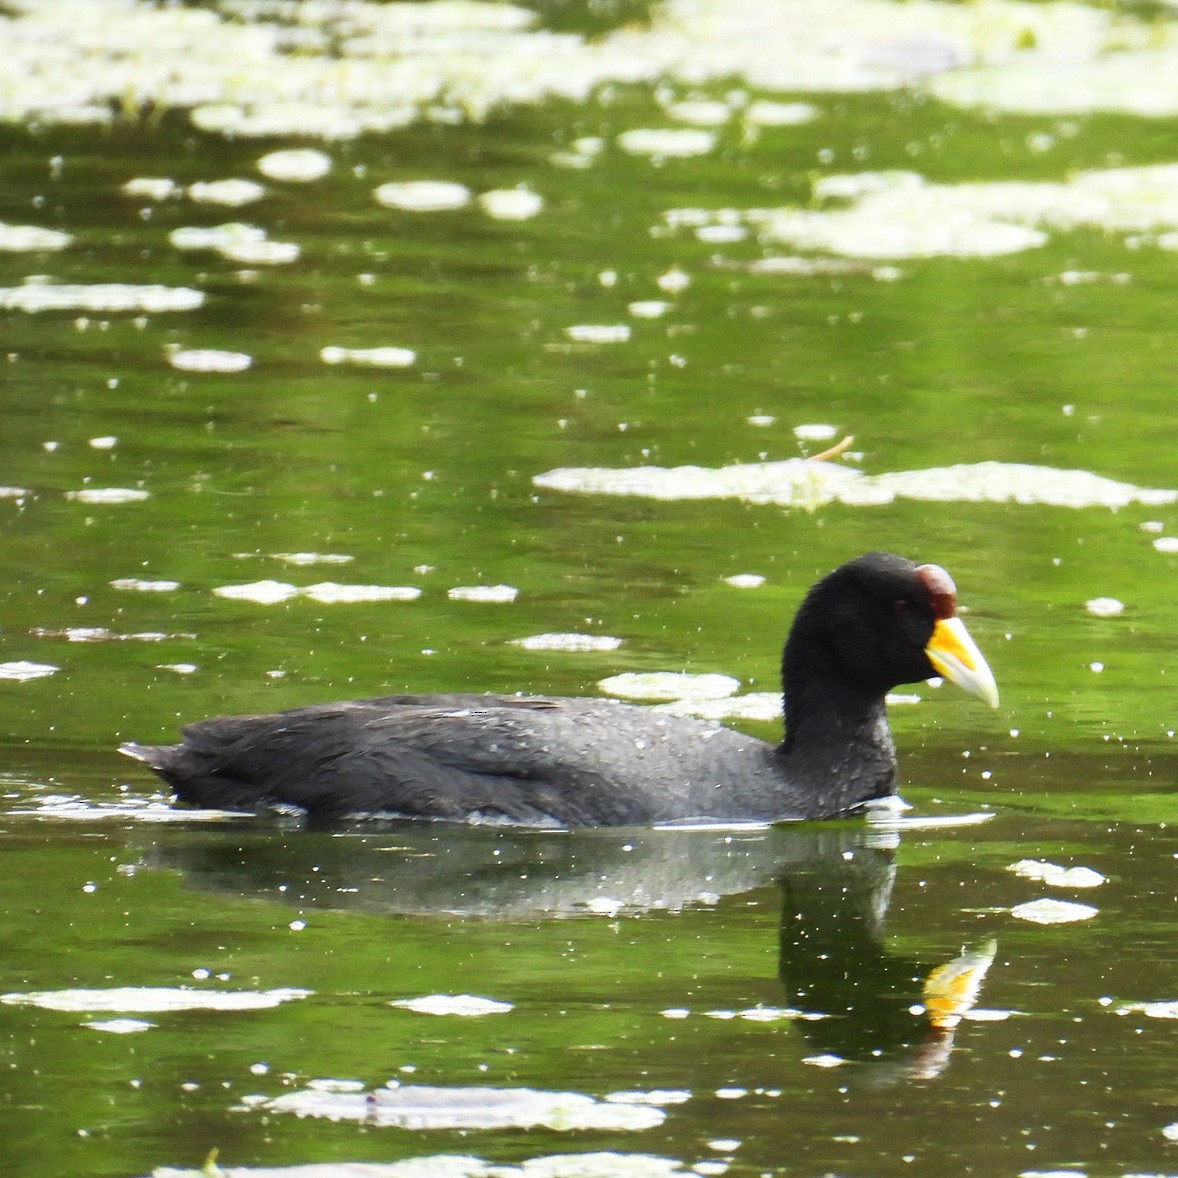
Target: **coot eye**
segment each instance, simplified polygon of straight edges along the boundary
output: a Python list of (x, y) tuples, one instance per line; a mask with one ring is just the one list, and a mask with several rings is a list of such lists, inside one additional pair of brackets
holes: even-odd
[(912, 610), (912, 603), (904, 599), (899, 599), (893, 602), (894, 613), (899, 616), (907, 615)]

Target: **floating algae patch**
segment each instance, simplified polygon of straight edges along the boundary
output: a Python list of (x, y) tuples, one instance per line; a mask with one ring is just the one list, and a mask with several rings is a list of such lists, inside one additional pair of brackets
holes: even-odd
[(573, 493), (630, 496), (664, 500), (737, 499), (749, 502), (812, 509), (835, 501), (856, 507), (888, 504), (899, 498), (941, 502), (1007, 502), (1080, 508), (1102, 506), (1114, 509), (1133, 503), (1160, 505), (1178, 501), (1178, 490), (1141, 488), (1080, 470), (1065, 470), (1028, 464), (988, 462), (870, 475), (856, 469), (807, 459), (791, 459), (776, 462), (707, 467), (558, 468), (533, 477), (537, 487)]

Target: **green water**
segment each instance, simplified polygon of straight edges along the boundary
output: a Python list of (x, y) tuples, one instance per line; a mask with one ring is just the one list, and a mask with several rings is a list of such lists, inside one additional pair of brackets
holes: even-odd
[[(1171, 684), (1175, 559), (1152, 544), (1178, 527), (1175, 505), (1105, 508), (909, 500), (808, 510), (726, 500), (660, 500), (540, 491), (531, 478), (554, 467), (716, 466), (814, 453), (795, 425), (837, 425), (872, 473), (995, 460), (1084, 470), (1147, 488), (1178, 487), (1173, 451), (1173, 254), (1094, 229), (1052, 233), (1044, 247), (995, 259), (903, 258), (895, 282), (873, 276), (874, 261), (831, 274), (755, 274), (747, 264), (784, 248), (657, 231), (668, 208), (808, 204), (812, 173), (914, 167), (933, 180), (1062, 180), (1080, 169), (1172, 161), (1174, 120), (1079, 116), (1046, 154), (1026, 145), (1058, 119), (964, 112), (908, 95), (809, 96), (822, 118), (745, 138), (726, 130), (712, 154), (654, 164), (612, 146), (619, 131), (666, 123), (651, 87), (633, 84), (585, 102), (498, 109), (483, 125), (422, 125), (326, 146), (335, 168), (314, 184), (268, 182), (263, 202), (238, 210), (128, 197), (119, 188), (136, 175), (196, 180), (255, 175), (258, 156), (289, 142), (236, 140), (195, 132), (178, 111), (97, 131), (44, 126), (0, 128), (0, 221), (63, 229), (75, 238), (63, 252), (0, 253), (0, 287), (45, 274), (62, 283), (156, 283), (205, 291), (198, 311), (0, 313), (0, 482), (28, 493), (0, 500), (0, 659), (57, 666), (42, 679), (0, 682), (1, 993), (140, 987), (313, 992), (269, 1010), (142, 1013), (152, 1028), (124, 1035), (84, 1026), (111, 1015), (0, 1005), (0, 1174), (135, 1175), (202, 1164), (213, 1147), (226, 1170), (468, 1154), (502, 1166), (557, 1154), (658, 1155), (704, 1173), (863, 1176), (1175, 1173), (1174, 1021), (1119, 1008), (1178, 999), (1173, 937), (1178, 699)], [(121, 740), (165, 741), (189, 718), (410, 689), (588, 694), (620, 670), (725, 672), (753, 691), (775, 690), (781, 637), (814, 577), (872, 547), (946, 565), (1003, 694), (996, 714), (948, 688), (892, 710), (905, 796), (921, 817), (993, 812), (986, 825), (902, 832), (895, 848), (866, 845), (860, 827), (733, 833), (618, 832), (515, 837), (501, 831), (361, 829), (314, 833), (280, 821), (162, 822), (154, 780), (113, 752)], [(691, 1093), (649, 1128), (398, 1128), (237, 1107), (331, 1078), (383, 1084)], [(527, 222), (496, 221), (480, 211), (397, 213), (372, 200), (377, 184), (420, 177), (541, 192), (545, 209)], [(914, 1007), (930, 969), (993, 937), (999, 945), (978, 1005), (1003, 1016), (936, 1034)], [(252, 266), (168, 245), (170, 229), (245, 220), (303, 249), (292, 265)], [(261, 580), (421, 588), (415, 601), (256, 604), (212, 591)], [(509, 1013), (466, 1019), (389, 1007), (397, 999), (464, 992), (513, 1004)], [(1005, 870), (1026, 858), (1093, 867), (1107, 882), (1092, 891), (1051, 888)], [(323, 364), (321, 347), (412, 347), (417, 363), (399, 371)], [(1042, 927), (1011, 916), (1012, 906), (1047, 895), (1098, 907), (1092, 919)], [(618, 636), (611, 653), (527, 652), (510, 640), (549, 631)], [(241, 374), (181, 372), (166, 362), (170, 347), (248, 352)], [(594, 30), (635, 10), (551, 5), (554, 25)], [(591, 168), (558, 168), (549, 155), (588, 134), (607, 141)], [(145, 500), (104, 506), (67, 497), (89, 486), (147, 490)], [(566, 327), (626, 323), (627, 343), (577, 344)], [(510, 604), (452, 600), (448, 589), (483, 584), (518, 588)], [(803, 991), (825, 1020), (722, 1018), (759, 1008), (804, 1009)], [(348, 564), (289, 565), (277, 553), (350, 555)], [(120, 577), (179, 582), (162, 593), (113, 588)], [(1124, 613), (1101, 619), (1084, 606), (1101, 595), (1122, 600)], [(629, 303), (668, 301), (661, 319), (633, 318)], [(691, 284), (668, 295), (657, 281), (678, 268)], [(798, 948), (798, 925), (835, 960)], [(742, 572), (767, 578), (756, 590), (723, 581)], [(623, 1157), (591, 1173), (638, 1173)], [(632, 903), (587, 911), (593, 896)]]

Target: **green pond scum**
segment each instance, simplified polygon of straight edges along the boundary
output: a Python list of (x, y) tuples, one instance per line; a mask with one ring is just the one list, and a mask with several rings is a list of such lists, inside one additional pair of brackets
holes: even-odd
[[(1178, 464), (1174, 460), (1174, 292), (1178, 261), (1178, 11), (1171, 4), (916, 0), (672, 0), (641, 2), (7, 0), (0, 8), (0, 698), (0, 1175), (543, 1178), (702, 1175), (891, 1178), (1178, 1175), (1175, 1096), (1178, 713)], [(294, 814), (266, 817), (176, 809), (154, 777), (116, 754), (120, 742), (169, 743), (189, 720), (399, 691), (622, 695), (778, 739), (781, 642), (808, 586), (852, 556), (878, 548), (944, 566), (1002, 691), (997, 712), (934, 684), (905, 687), (889, 708), (908, 811), (827, 823), (566, 832), (368, 822), (315, 830)]]

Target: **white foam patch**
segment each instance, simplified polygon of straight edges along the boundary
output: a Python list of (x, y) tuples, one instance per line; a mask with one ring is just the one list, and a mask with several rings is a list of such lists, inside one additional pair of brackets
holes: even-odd
[(447, 590), (448, 599), (479, 603), (511, 603), (517, 598), (519, 592), (518, 588), (503, 584), (493, 585), (459, 586)]
[(1078, 903), (1045, 898), (1018, 904), (1011, 908), (1011, 915), (1019, 919), (1045, 925), (1071, 923), (1090, 919), (1098, 914), (1098, 908)]
[(731, 210), (671, 209), (663, 217), (669, 227), (700, 231), (741, 221), (753, 227), (762, 243), (779, 243), (861, 259), (880, 260), (940, 256), (983, 257), (1018, 252), (1044, 245), (1051, 234), (1085, 228), (1134, 234), (1178, 229), (1178, 163), (1083, 171), (1061, 181), (1005, 181), (946, 184), (930, 183), (916, 173), (900, 171), (824, 176), (814, 183), (815, 198), (837, 203), (836, 207)]
[(678, 672), (627, 672), (600, 680), (597, 686), (607, 694), (622, 698), (646, 700), (718, 700), (731, 696), (739, 689), (740, 680), (721, 674), (693, 674)]
[(256, 243), (266, 240), (266, 231), (256, 226), (240, 222), (230, 222), (215, 226), (181, 226), (169, 232), (169, 241), (175, 248), (183, 250), (219, 250), (244, 243)]
[(543, 208), (544, 202), (540, 195), (525, 188), (489, 190), (479, 195), (478, 202), (485, 213), (495, 219), (502, 220), (527, 220), (539, 214)]
[(63, 638), (72, 643), (134, 641), (159, 642), (169, 640), (192, 639), (196, 636), (190, 633), (142, 632), (125, 633), (114, 631), (106, 627), (80, 627), (46, 628), (37, 627), (29, 632), (38, 638)]
[(710, 720), (745, 720), (771, 722), (780, 719), (783, 714), (783, 701), (780, 693), (752, 693), (720, 699), (707, 699), (687, 698), (656, 705), (654, 710), (670, 714)]
[(298, 596), (299, 588), (287, 583), (268, 579), (246, 584), (215, 587), (212, 593), (225, 599), (248, 601), (260, 604), (277, 604)]
[(0, 252), (42, 252), (59, 251), (69, 246), (72, 241), (71, 235), (61, 231), (26, 225), (16, 225), (0, 222)]
[(28, 281), (23, 286), (0, 288), (0, 309), (36, 313), (56, 311), (84, 311), (96, 313), (145, 313), (194, 311), (203, 305), (205, 297), (203, 291), (187, 288), (175, 288), (156, 285), (139, 285), (108, 283), (86, 285)]
[(347, 348), (336, 346), (328, 346), (321, 349), (320, 358), (329, 365), (339, 365), (344, 364), (364, 367), (385, 368), (404, 368), (413, 365), (416, 360), (416, 352), (405, 347), (387, 346), (368, 348)]
[(0, 680), (15, 681), (26, 681), (46, 677), (56, 673), (60, 668), (54, 665), (34, 662), (25, 660), (19, 660), (0, 663)]
[[(21, 0), (5, 24), (6, 67), (13, 82), (0, 97), (0, 119), (14, 123), (110, 124), (116, 105), (129, 93), (152, 110), (186, 109), (197, 128), (234, 137), (295, 135), (339, 139), (384, 132), (416, 120), (477, 121), (508, 104), (538, 103), (554, 98), (582, 102), (611, 84), (664, 83), (673, 93), (668, 103), (696, 119), (719, 120), (720, 110), (688, 96), (711, 82), (781, 93), (842, 93), (917, 88), (960, 105), (1055, 114), (1110, 110), (1161, 116), (1178, 112), (1178, 51), (1170, 23), (1081, 4), (986, 0), (952, 6), (932, 0), (777, 0), (746, 0), (718, 5), (710, 0), (668, 0), (652, 9), (647, 26), (626, 24), (594, 40), (538, 27), (534, 13), (515, 5), (456, 1), (423, 5), (353, 3), (328, 38), (297, 22), (289, 3), (236, 4), (217, 10), (131, 4), (99, 7), (74, 0)], [(744, 127), (788, 126), (812, 116), (801, 104), (768, 100), (745, 108)], [(654, 128), (636, 141), (644, 153), (686, 149)]]
[(689, 99), (670, 103), (665, 107), (667, 115), (679, 121), (703, 127), (716, 127), (725, 125), (732, 117), (733, 109), (727, 102), (704, 99)]
[(748, 589), (761, 587), (765, 582), (766, 578), (759, 574), (735, 574), (724, 578), (725, 583), (737, 588)]
[[(677, 1160), (653, 1155), (611, 1151), (590, 1153), (565, 1153), (527, 1158), (518, 1165), (488, 1162), (474, 1156), (451, 1154), (418, 1157), (390, 1163), (355, 1162), (308, 1163), (270, 1168), (216, 1166), (216, 1172), (226, 1178), (657, 1178), (722, 1173), (724, 1169), (712, 1170), (706, 1161), (690, 1166)], [(178, 1169), (163, 1166), (153, 1171), (152, 1178), (209, 1178), (210, 1166), (200, 1170)]]
[[(862, 808), (873, 831), (896, 832), (911, 830), (934, 830), (981, 825), (994, 819), (994, 812), (978, 812), (956, 815), (907, 816), (899, 813), (889, 813), (885, 806), (878, 804), (893, 802), (891, 798), (865, 804)], [(896, 798), (899, 807), (905, 809), (912, 808), (902, 799)]]
[(985, 462), (869, 476), (857, 469), (804, 459), (789, 459), (784, 461), (713, 467), (558, 468), (533, 477), (538, 487), (574, 493), (636, 496), (661, 500), (731, 498), (757, 503), (812, 508), (836, 501), (855, 506), (883, 505), (900, 498), (946, 502), (1007, 502), (1074, 507), (1104, 506), (1115, 509), (1134, 503), (1157, 505), (1178, 501), (1178, 490), (1141, 488), (1086, 472), (1015, 463)]
[(159, 1013), (196, 1010), (236, 1011), (269, 1009), (290, 1001), (308, 997), (312, 991), (302, 989), (284, 988), (265, 991), (203, 991), (184, 988), (142, 987), (120, 987), (107, 989), (72, 989), (0, 994), (0, 1003), (11, 1005), (25, 1005), (56, 1011), (82, 1013)]
[(156, 824), (218, 823), (254, 817), (252, 813), (177, 807), (167, 802), (144, 799), (128, 799), (115, 805), (97, 805), (74, 798), (52, 797), (44, 799), (35, 809), (19, 809), (8, 812), (13, 816), (68, 822), (130, 822)]
[(288, 182), (305, 183), (320, 179), (329, 173), (332, 167), (332, 158), (322, 151), (308, 148), (276, 150), (265, 155), (257, 161), (257, 168), (262, 174), (271, 179)]
[(544, 1091), (528, 1088), (454, 1087), (404, 1085), (360, 1093), (325, 1092), (309, 1088), (283, 1094), (252, 1107), (267, 1113), (292, 1113), (301, 1117), (316, 1117), (336, 1121), (352, 1121), (370, 1126), (397, 1127), (414, 1130), (476, 1130), (544, 1127), (560, 1131), (592, 1129), (645, 1130), (661, 1124), (666, 1116), (662, 1108), (601, 1101), (580, 1093)]
[(1178, 1019), (1178, 1000), (1161, 1001), (1126, 1003), (1116, 1007), (1116, 1013), (1123, 1015), (1133, 1013), (1141, 1013), (1151, 1018), (1168, 1019)]
[(1124, 610), (1124, 603), (1117, 599), (1110, 597), (1099, 597), (1087, 601), (1085, 607), (1088, 612), (1098, 617), (1114, 617), (1120, 615)]
[(153, 1028), (156, 1024), (146, 1020), (127, 1018), (117, 1018), (104, 1020), (92, 1020), (83, 1024), (87, 1029), (116, 1034), (126, 1034), (139, 1033)]
[(169, 352), (167, 356), (168, 364), (181, 371), (226, 374), (243, 372), (252, 365), (252, 357), (245, 353), (214, 349), (185, 349)]
[(631, 329), (629, 325), (623, 324), (580, 324), (565, 328), (565, 335), (574, 342), (589, 343), (618, 343), (627, 342), (631, 335)]
[(532, 651), (555, 651), (572, 653), (617, 650), (622, 644), (623, 640), (617, 637), (601, 635), (589, 635), (578, 633), (549, 632), (511, 640), (511, 644)]
[(622, 150), (630, 154), (661, 158), (668, 157), (681, 158), (707, 154), (714, 149), (718, 138), (713, 132), (699, 129), (667, 128), (655, 129), (636, 129), (625, 132), (618, 136), (617, 143)]
[(839, 431), (837, 426), (824, 423), (812, 423), (797, 425), (793, 431), (795, 437), (802, 441), (827, 441), (835, 438)]
[(164, 177), (136, 177), (125, 182), (122, 186), (123, 193), (134, 198), (161, 202), (180, 194), (182, 188), (174, 180)]
[(816, 1016), (791, 1008), (758, 1006), (740, 1010), (717, 1009), (703, 1012), (705, 1017), (723, 1020), (736, 1020), (767, 1023), (803, 1020), (809, 1021), (826, 1016)]
[(797, 102), (783, 102), (766, 99), (759, 99), (749, 104), (743, 112), (742, 117), (745, 124), (761, 127), (772, 127), (800, 125), (811, 121), (818, 116), (819, 112), (813, 104)]
[[(270, 579), (245, 584), (215, 587), (213, 593), (225, 599), (247, 601), (265, 605), (278, 604), (301, 596), (322, 604), (343, 604), (416, 600), (421, 594), (421, 590), (413, 586), (394, 586), (347, 584), (332, 582), (322, 582), (301, 588), (291, 584)], [(305, 560), (292, 563), (315, 563)]]
[(248, 265), (278, 265), (291, 263), (297, 260), (301, 253), (301, 247), (296, 243), (265, 240), (256, 242), (245, 242), (224, 247), (220, 250), (221, 254), (229, 260)]
[(354, 557), (347, 554), (333, 553), (295, 552), (293, 553), (278, 553), (272, 554), (272, 558), (288, 564), (300, 567), (305, 567), (319, 564), (340, 565), (352, 562)]
[(1008, 870), (1023, 878), (1057, 887), (1072, 888), (1092, 888), (1102, 885), (1105, 881), (1105, 877), (1093, 869), (1082, 866), (1068, 868), (1042, 860), (1022, 859), (1008, 866)]
[(252, 180), (232, 178), (217, 181), (197, 182), (190, 185), (186, 191), (189, 198), (199, 203), (214, 204), (229, 207), (239, 207), (259, 201), (266, 193), (264, 186)]
[(323, 604), (329, 604), (416, 600), (421, 594), (421, 589), (409, 586), (355, 585), (324, 582), (302, 589), (301, 595)]
[(638, 300), (628, 304), (628, 312), (636, 318), (653, 319), (662, 317), (670, 308), (671, 304), (662, 300)]
[(110, 586), (116, 589), (127, 591), (150, 592), (150, 593), (175, 591), (181, 587), (180, 582), (161, 579), (117, 578), (109, 582)]
[(66, 499), (91, 505), (119, 505), (144, 501), (150, 497), (150, 492), (136, 488), (109, 487), (107, 488), (86, 488), (66, 493)]
[(383, 206), (406, 211), (427, 212), (456, 210), (469, 204), (472, 198), (471, 190), (464, 185), (454, 182), (421, 180), (417, 181), (392, 182), (382, 185), (375, 190), (375, 199)]
[(450, 1015), (464, 1017), (477, 1017), (508, 1012), (513, 1009), (513, 1004), (482, 997), (465, 994), (453, 995), (435, 994), (415, 998), (396, 1000), (389, 1005), (420, 1013), (439, 1016)]

